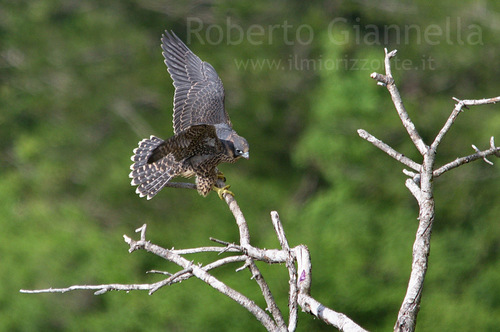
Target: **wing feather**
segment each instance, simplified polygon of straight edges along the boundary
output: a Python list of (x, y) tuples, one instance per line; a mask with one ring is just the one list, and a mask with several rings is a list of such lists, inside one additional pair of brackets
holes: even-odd
[(163, 55), (170, 75), (173, 80), (173, 84), (175, 88), (173, 120), (174, 133), (179, 133), (187, 129), (192, 125), (205, 124), (215, 125), (216, 124), (228, 124), (231, 128), (231, 123), (228, 115), (224, 107), (224, 90), (222, 82), (213, 67), (208, 63), (203, 61), (197, 56), (172, 32), (165, 31), (162, 37), (162, 43)]

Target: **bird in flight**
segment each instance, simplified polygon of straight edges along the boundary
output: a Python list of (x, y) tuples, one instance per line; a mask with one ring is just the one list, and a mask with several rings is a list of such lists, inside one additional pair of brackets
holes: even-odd
[(223, 194), (232, 194), (227, 186), (220, 188), (216, 186), (217, 178), (225, 178), (217, 168), (220, 163), (233, 163), (240, 158), (249, 158), (249, 145), (245, 138), (239, 136), (233, 128), (224, 106), (224, 90), (222, 82), (215, 70), (209, 63), (203, 61), (197, 56), (172, 32), (165, 31), (161, 39), (162, 54), (175, 88), (173, 114), (173, 123), (174, 135), (166, 140), (153, 136), (138, 142), (138, 146), (133, 152), (130, 176), (132, 185), (137, 186), (136, 192), (141, 197), (153, 198), (165, 185), (175, 177), (181, 176), (186, 178), (196, 176), (196, 187), (200, 195), (205, 196), (212, 190), (216, 191), (221, 199)]

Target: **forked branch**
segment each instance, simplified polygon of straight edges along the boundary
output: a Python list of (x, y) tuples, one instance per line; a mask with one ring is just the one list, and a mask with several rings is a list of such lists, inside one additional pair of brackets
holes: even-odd
[(406, 181), (405, 185), (416, 199), (419, 205), (419, 223), (413, 248), (413, 258), (411, 272), (406, 294), (400, 308), (397, 320), (394, 327), (395, 331), (414, 331), (422, 294), (422, 290), (428, 265), (428, 258), (430, 251), (430, 245), (431, 233), (434, 219), (433, 178), (437, 177), (450, 170), (475, 160), (482, 159), (487, 163), (492, 164), (486, 157), (493, 156), (500, 157), (500, 148), (495, 146), (494, 137), (490, 138), (490, 149), (482, 151), (474, 146), (475, 154), (459, 158), (436, 169), (434, 165), (438, 146), (460, 114), (466, 106), (493, 104), (500, 101), (500, 97), (475, 100), (461, 100), (454, 98), (457, 103), (447, 120), (430, 146), (425, 144), (405, 108), (391, 72), (390, 59), (395, 56), (396, 50), (389, 52), (385, 48), (385, 64), (386, 74), (372, 73), (371, 77), (376, 80), (377, 84), (387, 87), (397, 112), (413, 143), (422, 156), (422, 162), (418, 163), (410, 159), (362, 129), (358, 129), (358, 134), (363, 138), (392, 157), (415, 171), (402, 170), (409, 177)]
[[(146, 224), (136, 230), (140, 235), (138, 241), (124, 235), (124, 240), (129, 246), (129, 253), (138, 250), (145, 250), (178, 265), (181, 269), (174, 273), (163, 271), (148, 271), (152, 273), (167, 275), (166, 279), (150, 284), (129, 284), (79, 285), (62, 288), (53, 288), (38, 290), (20, 290), (24, 293), (38, 293), (55, 292), (62, 293), (75, 290), (94, 290), (97, 296), (113, 290), (123, 291), (146, 290), (151, 295), (163, 287), (174, 284), (192, 277), (196, 277), (230, 298), (253, 314), (268, 331), (294, 331), (297, 326), (297, 313), (299, 305), (305, 311), (312, 314), (342, 331), (365, 331), (345, 315), (327, 308), (310, 296), (311, 276), (311, 265), (309, 252), (306, 246), (300, 245), (290, 249), (278, 212), (272, 211), (271, 218), (281, 249), (262, 249), (251, 246), (250, 241), (250, 234), (243, 214), (233, 196), (224, 194), (224, 198), (230, 209), (236, 221), (240, 236), (240, 244), (231, 243), (214, 239), (215, 242), (224, 245), (220, 247), (205, 247), (176, 250), (165, 249), (146, 240)], [(223, 283), (208, 272), (213, 269), (228, 264), (237, 262), (245, 263), (236, 271), (241, 271), (248, 268), (251, 273), (251, 279), (255, 280), (259, 286), (266, 302), (268, 312), (244, 295)], [(289, 273), (289, 318), (287, 324), (264, 277), (254, 261), (262, 261), (268, 263), (285, 263)], [(236, 253), (236, 255), (222, 258), (203, 266), (183, 257), (183, 255), (203, 252)], [(182, 188), (190, 188), (182, 184)]]

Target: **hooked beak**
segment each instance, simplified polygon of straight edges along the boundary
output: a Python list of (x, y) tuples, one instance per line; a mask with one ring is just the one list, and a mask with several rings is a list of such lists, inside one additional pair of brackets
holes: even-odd
[(241, 157), (244, 157), (245, 159), (249, 159), (249, 152), (244, 152), (246, 153), (241, 154)]

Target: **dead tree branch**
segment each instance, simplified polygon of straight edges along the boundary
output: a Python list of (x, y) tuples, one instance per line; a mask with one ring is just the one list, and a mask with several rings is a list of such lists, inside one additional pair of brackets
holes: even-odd
[(385, 48), (385, 63), (386, 75), (377, 74), (372, 72), (371, 77), (377, 80), (381, 84), (387, 87), (388, 91), (389, 91), (397, 112), (401, 120), (411, 139), (422, 156), (426, 153), (426, 147), (421, 137), (412, 121), (409, 116), (406, 110), (402, 101), (398, 90), (395, 84), (393, 79), (392, 74), (390, 63), (390, 59), (396, 55), (397, 49), (389, 52)]
[(455, 159), (455, 160), (444, 165), (433, 171), (433, 177), (439, 177), (444, 173), (450, 170), (465, 164), (479, 159), (483, 159), (487, 164), (492, 165), (494, 164), (486, 158), (490, 156), (495, 156), (500, 158), (500, 147), (495, 146), (494, 138), (493, 135), (490, 139), (490, 149), (481, 151), (474, 146), (476, 145), (472, 145), (473, 149), (478, 151), (474, 154), (463, 157)]
[[(121, 291), (146, 290), (151, 295), (163, 287), (177, 283), (192, 277), (196, 277), (230, 298), (252, 313), (268, 331), (295, 331), (297, 324), (297, 315), (299, 304), (303, 311), (310, 313), (328, 324), (333, 325), (341, 331), (366, 331), (345, 315), (327, 308), (310, 296), (311, 278), (311, 265), (309, 252), (306, 246), (300, 245), (290, 249), (278, 212), (272, 211), (271, 218), (281, 249), (262, 249), (254, 247), (250, 244), (250, 233), (244, 216), (233, 196), (225, 194), (224, 198), (236, 221), (240, 236), (240, 243), (236, 244), (210, 238), (215, 242), (223, 245), (223, 247), (203, 247), (187, 249), (165, 249), (146, 240), (146, 224), (136, 230), (140, 234), (138, 241), (124, 235), (124, 240), (129, 246), (129, 253), (138, 250), (145, 250), (178, 265), (181, 269), (174, 273), (154, 270), (147, 272), (167, 275), (166, 279), (150, 284), (131, 284), (77, 285), (64, 288), (52, 288), (37, 290), (21, 290), (22, 293), (62, 293), (75, 290), (95, 290), (94, 295), (100, 295), (113, 290)], [(248, 268), (251, 274), (251, 279), (255, 280), (259, 286), (266, 302), (268, 313), (247, 297), (211, 275), (209, 271), (218, 267), (235, 262), (241, 262), (245, 264), (236, 271), (241, 271)], [(256, 265), (256, 260), (272, 264), (284, 262), (289, 272), (289, 318), (287, 324), (264, 277)], [(203, 252), (236, 253), (236, 255), (219, 259), (204, 266), (197, 264), (181, 256)], [(180, 188), (191, 188), (183, 184)]]
[(500, 158), (500, 148), (495, 146), (493, 136), (490, 140), (490, 149), (482, 151), (474, 146), (475, 154), (460, 158), (435, 169), (435, 157), (440, 143), (460, 114), (466, 106), (493, 104), (500, 101), (500, 97), (477, 100), (461, 100), (454, 98), (457, 103), (450, 115), (430, 146), (426, 145), (423, 141), (405, 108), (393, 78), (391, 70), (390, 59), (396, 55), (396, 50), (389, 52), (385, 48), (385, 64), (386, 74), (372, 73), (371, 77), (376, 80), (378, 84), (386, 87), (390, 93), (393, 103), (400, 118), (413, 143), (424, 159), (420, 164), (404, 156), (385, 143), (377, 139), (364, 130), (359, 129), (358, 134), (364, 139), (370, 142), (393, 158), (417, 172), (404, 171), (410, 178), (406, 180), (406, 186), (417, 201), (419, 206), (419, 223), (413, 248), (413, 258), (411, 272), (406, 294), (402, 303), (394, 329), (396, 331), (414, 331), (422, 294), (422, 290), (428, 265), (428, 258), (430, 251), (430, 242), (435, 213), (435, 205), (433, 197), (433, 179), (452, 169), (467, 163), (481, 158), (491, 164), (487, 157), (494, 155)]
[(378, 148), (383, 151), (396, 160), (400, 162), (418, 172), (420, 171), (421, 165), (409, 158), (395, 150), (391, 147), (375, 137), (366, 131), (362, 129), (358, 129), (358, 133), (360, 137), (366, 140), (371, 143)]

